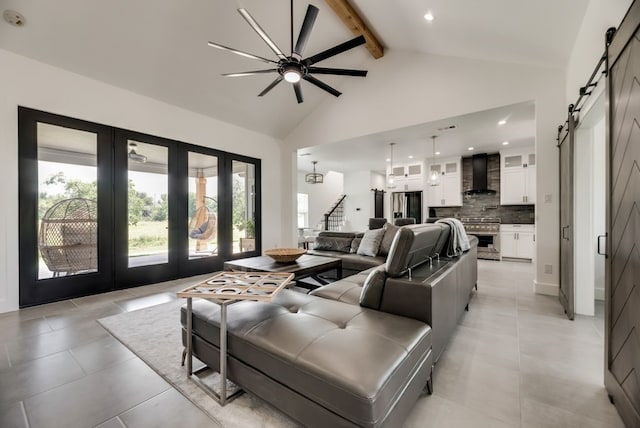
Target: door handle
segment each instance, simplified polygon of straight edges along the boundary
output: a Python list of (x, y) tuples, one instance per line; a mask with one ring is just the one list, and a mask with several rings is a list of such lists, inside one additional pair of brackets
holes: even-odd
[[(598, 235), (597, 238), (597, 254), (599, 255), (603, 255), (606, 259), (607, 255), (606, 252), (601, 252), (601, 238), (607, 238), (608, 234), (605, 233), (604, 235)], [(606, 247), (605, 248), (606, 250)]]
[(568, 230), (570, 226), (568, 224), (567, 226), (563, 226), (562, 229), (562, 239), (569, 240), (569, 236), (568, 238), (565, 234), (565, 230)]

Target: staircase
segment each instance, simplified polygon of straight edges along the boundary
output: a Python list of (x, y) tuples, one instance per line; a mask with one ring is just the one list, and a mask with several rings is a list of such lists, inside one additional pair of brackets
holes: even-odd
[(344, 206), (344, 201), (347, 195), (341, 195), (338, 199), (332, 206), (324, 215), (324, 221), (323, 230), (328, 231), (337, 231), (341, 230), (344, 225), (345, 221)]

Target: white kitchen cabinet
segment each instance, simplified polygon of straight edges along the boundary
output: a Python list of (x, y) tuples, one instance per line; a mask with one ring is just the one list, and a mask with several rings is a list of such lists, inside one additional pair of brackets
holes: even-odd
[[(427, 199), (429, 207), (439, 207), (462, 206), (462, 182), (461, 157), (442, 160), (440, 163), (431, 163), (428, 165), (427, 174), (425, 178), (425, 186), (427, 193)], [(437, 186), (430, 185), (430, 178), (433, 173), (438, 174), (439, 182)]]
[[(414, 163), (403, 165), (394, 165), (393, 168), (395, 191), (416, 191), (423, 190), (423, 163)], [(391, 173), (391, 168), (387, 167), (387, 174)]]
[(526, 224), (502, 224), (500, 228), (500, 250), (501, 258), (511, 258), (528, 259), (533, 260), (535, 252), (535, 226)]
[(500, 195), (501, 205), (532, 205), (536, 203), (536, 159), (534, 150), (532, 148), (527, 150), (509, 151), (501, 151), (501, 167), (500, 171), (501, 177), (501, 182)]

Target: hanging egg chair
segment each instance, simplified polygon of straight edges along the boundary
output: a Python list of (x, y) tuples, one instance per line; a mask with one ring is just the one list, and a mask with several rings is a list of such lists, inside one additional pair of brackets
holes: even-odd
[(217, 219), (214, 213), (205, 204), (196, 210), (189, 224), (189, 231), (190, 229), (189, 238), (194, 239), (205, 241), (211, 240), (216, 238), (217, 226)]
[(80, 198), (72, 198), (60, 201), (48, 209), (41, 221), (39, 235), (39, 248), (41, 256), (48, 269), (56, 276), (73, 274), (85, 271), (97, 270), (97, 258), (98, 254), (97, 239), (97, 204), (95, 200)]

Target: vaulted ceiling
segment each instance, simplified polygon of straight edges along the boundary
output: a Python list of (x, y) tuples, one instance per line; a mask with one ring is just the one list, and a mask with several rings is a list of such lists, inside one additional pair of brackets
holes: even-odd
[[(282, 139), (322, 102), (339, 104), (340, 100), (308, 84), (304, 84), (305, 103), (297, 104), (290, 84), (281, 84), (263, 98), (256, 97), (273, 79), (271, 75), (231, 78), (220, 77), (221, 73), (260, 69), (265, 64), (206, 46), (209, 40), (272, 59), (273, 54), (235, 10), (244, 6), (284, 51), (289, 51), (289, 0), (197, 0), (186, 2), (169, 0), (107, 1), (65, 0), (3, 0), (3, 9), (15, 9), (26, 16), (26, 26), (17, 28), (0, 21), (0, 47), (31, 58), (196, 112)], [(386, 49), (411, 51), (417, 54), (433, 54), (477, 58), (560, 68), (564, 67), (589, 0), (462, 0), (458, 1), (444, 0), (351, 0), (352, 4), (374, 31)], [(295, 34), (299, 31), (308, 2), (315, 5), (321, 10), (306, 49), (307, 54), (313, 54), (354, 37), (323, 0), (308, 1), (294, 0)], [(327, 60), (320, 65), (347, 68), (368, 68), (375, 73), (375, 62), (363, 46)], [(321, 76), (327, 83), (344, 92), (349, 90), (350, 79), (361, 78)], [(422, 17), (429, 10), (436, 19), (428, 24)]]

